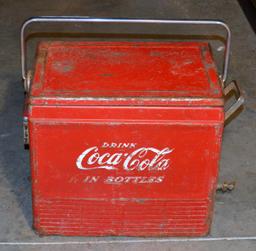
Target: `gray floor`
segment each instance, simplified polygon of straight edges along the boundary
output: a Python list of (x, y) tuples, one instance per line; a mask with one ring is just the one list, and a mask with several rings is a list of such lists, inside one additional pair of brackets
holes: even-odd
[[(220, 170), (220, 181), (229, 180), (234, 180), (238, 183), (233, 193), (217, 195), (213, 226), (210, 237), (256, 236), (256, 129), (256, 89), (255, 85), (256, 73), (256, 37), (236, 0), (195, 1), (188, 0), (134, 1), (111, 1), (87, 0), (59, 1), (55, 0), (31, 1), (0, 0), (0, 77), (1, 81), (0, 86), (0, 250), (133, 250), (196, 250), (256, 250), (256, 241), (246, 240), (226, 240), (218, 239), (205, 241), (181, 242), (171, 239), (115, 238), (86, 238), (38, 237), (31, 228), (31, 209), (28, 152), (23, 150), (22, 131), (22, 119), (23, 91), (20, 72), (19, 41), (19, 29), (22, 22), (30, 16), (43, 15), (85, 15), (103, 17), (131, 17), (154, 18), (203, 18), (222, 19), (229, 24), (233, 32), (232, 45), (232, 55), (229, 79), (236, 79), (243, 88), (246, 99), (245, 110), (232, 122), (225, 129)], [(152, 26), (149, 33), (162, 32), (167, 32), (169, 28), (165, 27), (162, 29)], [(220, 50), (215, 52), (218, 61), (220, 60), (221, 46), (217, 43), (216, 47)], [(59, 244), (43, 246), (40, 242), (57, 242)], [(142, 27), (132, 27), (137, 33)], [(111, 31), (121, 31), (117, 27)], [(83, 243), (68, 243), (74, 241), (83, 242)], [(193, 34), (194, 30), (186, 29)], [(25, 243), (35, 243), (29, 246)], [(76, 27), (77, 31), (82, 27)], [(203, 28), (197, 31), (202, 32)]]

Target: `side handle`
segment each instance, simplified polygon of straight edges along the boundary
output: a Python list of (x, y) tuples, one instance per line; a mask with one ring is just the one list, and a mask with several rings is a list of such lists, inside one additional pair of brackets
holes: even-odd
[(235, 104), (234, 102), (226, 112), (225, 110), (225, 121), (226, 123), (229, 119), (229, 118), (233, 116), (233, 114), (237, 112), (244, 103), (244, 98), (239, 87), (239, 86), (236, 81), (231, 81), (223, 90), (224, 96), (228, 99), (233, 96), (232, 93), (235, 95), (236, 99)]

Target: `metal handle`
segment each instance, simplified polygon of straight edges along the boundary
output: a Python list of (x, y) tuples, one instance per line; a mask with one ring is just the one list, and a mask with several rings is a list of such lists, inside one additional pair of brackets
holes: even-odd
[(35, 23), (46, 23), (44, 22), (53, 23), (123, 23), (146, 24), (168, 24), (191, 25), (218, 25), (224, 27), (227, 33), (226, 37), (226, 41), (223, 67), (221, 77), (222, 82), (225, 83), (227, 78), (229, 61), (230, 54), (231, 38), (231, 33), (230, 29), (227, 24), (222, 21), (214, 20), (190, 20), (158, 19), (124, 19), (116, 18), (118, 19), (110, 18), (95, 18), (76, 16), (59, 16), (61, 17), (55, 16), (43, 16), (39, 17), (33, 17), (29, 19), (24, 22), (21, 28), (20, 38), (21, 48), (21, 57), (22, 77), (24, 81), (26, 81), (27, 75), (27, 64), (26, 53), (25, 34), (25, 30), (30, 24)]
[(228, 97), (233, 91), (237, 99), (235, 103), (225, 112), (225, 122), (242, 106), (244, 102), (244, 98), (241, 93), (241, 91), (236, 81), (233, 81), (224, 88), (223, 92), (226, 98), (227, 97)]

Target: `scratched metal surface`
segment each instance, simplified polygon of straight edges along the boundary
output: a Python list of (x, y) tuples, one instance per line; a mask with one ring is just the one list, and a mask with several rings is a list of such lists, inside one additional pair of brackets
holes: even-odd
[[(229, 78), (238, 80), (242, 87), (246, 98), (246, 104), (243, 113), (225, 128), (220, 174), (220, 181), (227, 180), (236, 180), (237, 184), (235, 191), (229, 194), (217, 195), (214, 220), (212, 229), (211, 237), (231, 236), (256, 236), (256, 183), (255, 160), (256, 138), (255, 134), (256, 118), (255, 65), (256, 61), (255, 50), (256, 38), (237, 2), (232, 0), (202, 1), (126, 1), (71, 1), (61, 2), (52, 0), (38, 1), (8, 1), (0, 0), (0, 29), (2, 33), (0, 43), (0, 77), (1, 81), (0, 88), (0, 217), (0, 242), (60, 242), (100, 240), (98, 243), (94, 242), (86, 244), (61, 244), (48, 246), (48, 250), (80, 250), (82, 246), (88, 250), (159, 250), (184, 250), (188, 248), (200, 250), (255, 250), (256, 242), (244, 240), (236, 241), (225, 241), (165, 242), (161, 242), (157, 239), (150, 242), (143, 242), (142, 238), (138, 244), (134, 238), (88, 238), (38, 237), (31, 228), (31, 208), (28, 154), (23, 148), (21, 124), (23, 100), (19, 58), (19, 29), (22, 22), (28, 17), (38, 15), (87, 15), (105, 17), (142, 17), (149, 18), (153, 17), (162, 18), (213, 18), (222, 19), (229, 24), (233, 32), (231, 65)], [(42, 250), (46, 248), (42, 245), (36, 246), (9, 246), (0, 244), (0, 250)], [(222, 43), (216, 43), (214, 50), (218, 62), (221, 57)], [(120, 29), (116, 25), (111, 31), (129, 31), (128, 27)], [(158, 33), (170, 30), (166, 27), (156, 29)], [(179, 29), (175, 28), (171, 32), (179, 30), (193, 32), (190, 28)], [(113, 239), (119, 241), (110, 243), (105, 242)], [(133, 27), (134, 31), (140, 31), (139, 27)], [(152, 27), (145, 29), (152, 32)], [(77, 26), (76, 31), (82, 28)], [(106, 25), (104, 31), (108, 30)], [(46, 29), (45, 25), (42, 29)]]
[(159, 97), (194, 97), (219, 98), (222, 96), (219, 82), (218, 81), (215, 66), (212, 61), (207, 44), (203, 43), (185, 43), (121, 42), (100, 42), (96, 41), (84, 42), (67, 42), (62, 42), (42, 43), (38, 51), (37, 68), (35, 75), (33, 87), (30, 96), (51, 97), (73, 97), (77, 98), (90, 97), (124, 97)]

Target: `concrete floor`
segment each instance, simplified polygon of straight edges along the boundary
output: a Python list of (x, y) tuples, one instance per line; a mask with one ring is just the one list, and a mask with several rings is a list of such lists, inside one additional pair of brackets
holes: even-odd
[[(227, 194), (217, 194), (214, 219), (210, 237), (256, 236), (256, 122), (256, 89), (255, 85), (256, 73), (256, 37), (236, 0), (197, 1), (185, 0), (167, 0), (155, 1), (149, 0), (131, 1), (102, 1), (96, 0), (88, 1), (84, 0), (60, 1), (55, 0), (31, 1), (0, 0), (0, 77), (1, 81), (0, 88), (0, 250), (114, 250), (233, 250), (256, 250), (256, 241), (248, 240), (225, 240), (219, 239), (183, 242), (171, 239), (115, 238), (88, 238), (38, 237), (33, 231), (31, 227), (32, 218), (31, 209), (28, 151), (23, 150), (22, 125), (23, 90), (21, 81), (19, 47), (19, 31), (21, 23), (30, 16), (45, 15), (85, 15), (101, 17), (130, 17), (153, 18), (199, 18), (222, 19), (230, 25), (233, 34), (232, 43), (232, 55), (229, 79), (236, 79), (243, 89), (246, 99), (245, 110), (225, 128), (221, 163), (220, 168), (220, 181), (229, 180), (234, 180), (238, 183), (234, 192)], [(157, 29), (157, 32), (167, 32), (166, 26), (163, 30)], [(218, 62), (220, 57), (220, 52), (216, 51)], [(50, 242), (59, 242), (56, 244), (46, 244)], [(187, 29), (189, 33), (195, 30)], [(74, 240), (82, 243), (72, 243)], [(149, 31), (155, 33), (154, 29)]]

